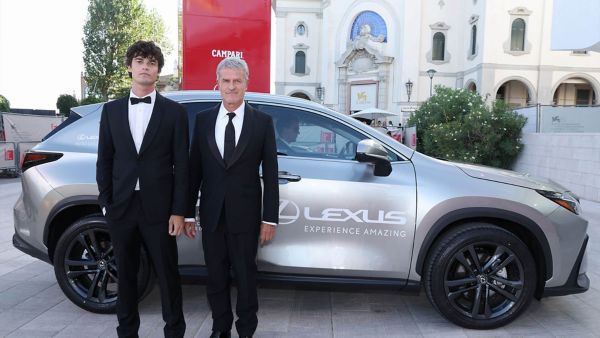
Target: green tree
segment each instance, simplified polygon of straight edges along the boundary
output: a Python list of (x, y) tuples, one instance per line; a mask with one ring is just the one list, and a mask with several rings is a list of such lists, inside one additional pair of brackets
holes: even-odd
[(10, 102), (2, 95), (0, 95), (0, 112), (10, 112)]
[(169, 54), (172, 47), (166, 39), (164, 23), (156, 11), (149, 11), (142, 5), (141, 0), (90, 0), (86, 22), (84, 26), (84, 55), (85, 79), (89, 87), (89, 91), (91, 95), (100, 97), (104, 101), (127, 92), (130, 82), (125, 66), (125, 57), (127, 49), (130, 45), (139, 40), (151, 40), (160, 45), (164, 55)]
[(522, 129), (526, 122), (526, 118), (514, 112), (502, 101), (496, 101), (491, 107), (487, 107), (481, 96), (468, 90), (436, 86), (436, 95), (432, 97), (419, 108), (408, 121), (408, 125), (417, 127), (418, 144), (417, 150), (433, 157), (462, 162), (481, 164), (503, 168), (510, 168), (523, 146), (520, 138)]
[(96, 96), (90, 95), (80, 101), (80, 105), (85, 105), (97, 103), (103, 102), (105, 101), (100, 98)]
[(58, 97), (56, 104), (57, 109), (59, 109), (61, 115), (68, 117), (70, 114), (70, 109), (79, 105), (77, 100), (74, 96), (67, 94), (63, 94)]

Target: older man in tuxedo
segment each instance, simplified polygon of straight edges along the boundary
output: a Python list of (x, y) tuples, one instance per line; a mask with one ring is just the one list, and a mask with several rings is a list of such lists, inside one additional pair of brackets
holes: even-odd
[[(256, 258), (258, 243), (264, 244), (273, 239), (278, 221), (278, 208), (279, 202), (277, 154), (273, 123), (270, 116), (253, 108), (244, 101), (249, 75), (248, 67), (245, 61), (237, 58), (226, 58), (220, 62), (217, 68), (217, 79), (223, 102), (212, 109), (197, 114), (190, 151), (190, 194), (185, 227), (186, 235), (195, 236), (195, 206), (200, 190), (200, 220), (204, 255), (208, 271), (207, 296), (212, 312), (213, 324), (211, 337), (230, 337), (233, 318), (230, 296), (230, 270), (232, 269), (237, 280), (236, 327), (239, 337), (252, 337), (257, 327), (258, 300), (256, 286)], [(261, 165), (264, 191), (261, 190), (261, 178), (259, 172)]]

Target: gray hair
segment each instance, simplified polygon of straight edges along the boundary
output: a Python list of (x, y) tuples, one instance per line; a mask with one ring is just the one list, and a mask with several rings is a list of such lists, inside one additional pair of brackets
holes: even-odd
[(217, 67), (216, 71), (217, 81), (221, 80), (220, 79), (220, 71), (225, 68), (232, 69), (238, 69), (243, 70), (245, 80), (249, 80), (249, 69), (247, 63), (242, 59), (235, 57), (227, 57), (220, 62)]

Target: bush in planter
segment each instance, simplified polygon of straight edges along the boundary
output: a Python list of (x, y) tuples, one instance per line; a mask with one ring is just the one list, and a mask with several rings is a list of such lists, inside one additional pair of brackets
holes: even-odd
[(486, 106), (481, 96), (468, 90), (436, 86), (436, 94), (423, 104), (411, 117), (408, 122), (408, 126), (416, 126), (418, 139), (417, 150), (432, 157), (461, 162), (480, 164), (509, 169), (524, 145), (520, 141), (521, 130), (525, 124), (526, 118), (514, 112), (502, 101), (497, 101), (490, 107)]

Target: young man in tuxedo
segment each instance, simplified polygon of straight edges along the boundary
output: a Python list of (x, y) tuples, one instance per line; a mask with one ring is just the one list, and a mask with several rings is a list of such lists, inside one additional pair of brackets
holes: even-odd
[[(256, 286), (256, 258), (258, 243), (264, 244), (274, 238), (278, 219), (279, 200), (277, 154), (273, 122), (270, 116), (253, 108), (244, 101), (249, 75), (248, 67), (245, 61), (237, 58), (226, 58), (220, 62), (217, 68), (217, 79), (223, 102), (212, 109), (197, 114), (190, 152), (190, 195), (186, 217), (185, 231), (188, 236), (195, 237), (195, 208), (200, 188), (200, 220), (204, 255), (208, 272), (207, 296), (212, 312), (213, 324), (211, 337), (230, 337), (233, 318), (230, 296), (230, 268), (237, 279), (236, 328), (240, 337), (252, 337), (257, 327), (258, 300)], [(262, 193), (259, 171), (261, 164), (264, 189)]]
[(106, 103), (103, 108), (100, 124), (97, 166), (97, 182), (99, 190), (99, 201), (107, 220), (117, 263), (118, 285), (117, 315), (119, 324), (117, 330), (119, 337), (138, 337), (139, 323), (137, 277), (142, 245), (147, 250), (158, 278), (160, 289), (165, 337), (184, 337), (185, 323), (182, 308), (182, 297), (178, 265), (178, 256), (176, 238), (183, 230), (188, 193), (188, 125), (187, 114), (183, 106), (162, 96), (156, 91), (155, 84), (164, 63), (164, 58), (159, 47), (152, 42), (138, 41), (127, 49), (126, 65), (133, 83), (128, 96)]

